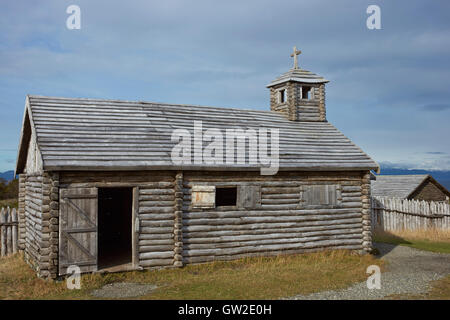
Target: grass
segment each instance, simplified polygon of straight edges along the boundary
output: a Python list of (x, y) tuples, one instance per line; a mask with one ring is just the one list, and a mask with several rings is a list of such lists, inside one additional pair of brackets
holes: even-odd
[(431, 229), (431, 230), (401, 231), (392, 232), (378, 231), (374, 232), (374, 242), (382, 242), (412, 247), (417, 249), (441, 253), (450, 253), (450, 230), (439, 230)]
[(441, 279), (433, 282), (432, 287), (432, 288), (424, 297), (425, 299), (429, 299), (438, 300), (443, 299), (447, 300), (450, 299), (450, 276), (448, 276)]
[(344, 288), (354, 283), (367, 279), (366, 269), (369, 265), (376, 264), (382, 267), (383, 262), (370, 255), (361, 256), (347, 251), (323, 251), (323, 252), (294, 255), (285, 255), (274, 257), (263, 257), (249, 258), (226, 262), (217, 262), (195, 265), (189, 265), (179, 269), (168, 269), (108, 274), (91, 274), (83, 275), (81, 281), (82, 288), (78, 290), (68, 290), (64, 281), (60, 282), (53, 282), (39, 279), (24, 261), (20, 254), (0, 259), (0, 298), (5, 299), (93, 299), (89, 292), (108, 283), (121, 282), (150, 283), (158, 285), (157, 290), (141, 299), (275, 299), (300, 294), (307, 294), (319, 291)]
[(5, 208), (9, 206), (11, 208), (18, 208), (18, 199), (8, 199), (4, 200), (0, 200), (0, 211), (2, 207), (6, 207)]

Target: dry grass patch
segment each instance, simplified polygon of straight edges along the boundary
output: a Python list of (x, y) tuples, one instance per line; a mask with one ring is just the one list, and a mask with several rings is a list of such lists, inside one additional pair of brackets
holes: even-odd
[(118, 282), (151, 283), (159, 286), (155, 291), (141, 299), (275, 299), (300, 294), (307, 294), (324, 290), (334, 290), (346, 287), (356, 282), (367, 279), (366, 268), (372, 264), (382, 265), (382, 261), (378, 260), (370, 255), (361, 256), (347, 251), (326, 251), (322, 252), (293, 255), (282, 255), (275, 257), (264, 257), (248, 258), (226, 262), (217, 262), (195, 265), (189, 265), (180, 269), (169, 269), (109, 274), (94, 274), (84, 275), (81, 282), (82, 290), (67, 290), (64, 282), (57, 283), (38, 279), (19, 255), (11, 257), (0, 259), (0, 297), (14, 299), (93, 299), (90, 293), (106, 284)]
[(379, 242), (392, 243), (392, 244), (408, 246), (418, 249), (441, 253), (450, 253), (450, 230), (426, 229), (428, 230), (421, 230), (409, 231), (411, 230), (393, 231), (389, 232), (377, 230), (374, 234), (374, 241)]
[(448, 300), (450, 299), (450, 276), (448, 276), (444, 278), (433, 282), (432, 287), (432, 289), (425, 296), (426, 299), (439, 300), (443, 299)]
[[(450, 230), (430, 229), (426, 229), (424, 230), (414, 230), (416, 231), (408, 230), (403, 230), (392, 232), (390, 233), (402, 238), (412, 239), (417, 240), (426, 240), (436, 242), (450, 242)], [(378, 234), (380, 231), (375, 232)]]
[(64, 291), (64, 289), (60, 284), (48, 282), (38, 278), (28, 265), (24, 262), (21, 254), (16, 254), (12, 256), (0, 258), (0, 299), (26, 299), (38, 297), (44, 297)]

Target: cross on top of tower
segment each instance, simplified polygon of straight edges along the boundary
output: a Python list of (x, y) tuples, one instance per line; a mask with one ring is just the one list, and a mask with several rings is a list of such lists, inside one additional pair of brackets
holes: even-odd
[(291, 57), (294, 57), (294, 69), (299, 69), (298, 64), (298, 58), (297, 56), (302, 53), (301, 50), (297, 50), (296, 46), (294, 46), (293, 49), (293, 54), (292, 52)]

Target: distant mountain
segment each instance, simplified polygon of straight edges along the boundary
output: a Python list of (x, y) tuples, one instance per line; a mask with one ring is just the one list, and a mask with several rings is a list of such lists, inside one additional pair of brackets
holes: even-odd
[(399, 175), (422, 174), (429, 174), (441, 184), (449, 190), (450, 190), (450, 171), (432, 171), (413, 169), (415, 170), (406, 169), (386, 168), (382, 166), (381, 167), (381, 174), (384, 175)]
[(5, 172), (1, 173), (0, 174), (0, 178), (5, 179), (3, 180), (9, 181), (14, 179), (14, 171), (12, 170), (8, 171)]

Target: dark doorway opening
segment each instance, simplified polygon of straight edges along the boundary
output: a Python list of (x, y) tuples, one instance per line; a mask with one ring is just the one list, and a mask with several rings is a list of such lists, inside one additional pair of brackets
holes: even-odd
[(98, 269), (104, 269), (129, 264), (132, 260), (132, 193), (132, 188), (98, 188)]

